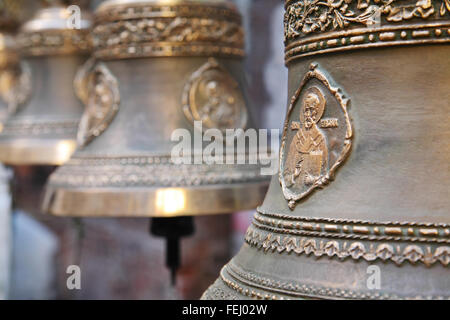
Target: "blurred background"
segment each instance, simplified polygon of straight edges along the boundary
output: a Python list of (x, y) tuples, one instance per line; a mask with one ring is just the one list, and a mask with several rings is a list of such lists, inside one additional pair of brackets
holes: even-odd
[[(196, 234), (182, 240), (182, 265), (178, 272), (176, 286), (171, 286), (169, 270), (165, 266), (165, 240), (149, 235), (149, 219), (113, 218), (91, 218), (79, 219), (54, 217), (39, 212), (45, 181), (55, 167), (29, 166), (0, 168), (0, 299), (198, 299), (204, 291), (218, 276), (221, 268), (239, 249), (243, 242), (243, 237), (254, 212), (238, 212), (232, 215), (223, 215), (195, 217)], [(287, 84), (287, 72), (283, 59), (283, 2), (278, 0), (234, 0), (244, 19), (247, 57), (245, 65), (250, 98), (258, 111), (257, 116), (263, 127), (270, 129), (281, 128), (285, 112)], [(71, 265), (78, 265), (81, 269), (81, 290), (68, 290), (66, 283), (68, 276), (67, 267)], [(102, 1), (92, 1), (92, 9)], [(32, 13), (35, 8), (31, 7), (27, 11)], [(11, 184), (8, 177), (13, 177)]]

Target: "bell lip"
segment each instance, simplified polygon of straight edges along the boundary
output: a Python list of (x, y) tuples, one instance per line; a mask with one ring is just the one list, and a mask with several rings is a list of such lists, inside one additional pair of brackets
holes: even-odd
[[(124, 189), (114, 188), (93, 188), (88, 190), (80, 188), (59, 188), (47, 184), (41, 211), (52, 215), (64, 217), (110, 217), (123, 218), (130, 217), (134, 218), (190, 216), (222, 214), (254, 209), (263, 202), (270, 180), (257, 182), (245, 183), (239, 183), (227, 185), (192, 187), (161, 187), (147, 188), (137, 187)], [(157, 206), (158, 193), (174, 189), (183, 191), (184, 199), (188, 199), (184, 207), (173, 212), (166, 212)], [(91, 205), (95, 203), (102, 203), (102, 205)]]
[(77, 145), (75, 139), (34, 139), (26, 138), (24, 139), (6, 139), (2, 141), (0, 139), (0, 162), (1, 162), (7, 165), (61, 165), (68, 160), (75, 150)]

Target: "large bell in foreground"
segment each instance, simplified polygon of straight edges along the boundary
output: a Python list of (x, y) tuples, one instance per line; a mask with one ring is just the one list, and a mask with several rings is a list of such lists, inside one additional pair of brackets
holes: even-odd
[(89, 50), (88, 33), (91, 26), (91, 20), (90, 16), (82, 12), (80, 16), (79, 25), (75, 21), (73, 26), (69, 23), (72, 16), (79, 13), (69, 11), (66, 7), (52, 6), (38, 11), (34, 17), (22, 26), (18, 36), (18, 46), (23, 59), (20, 66), (20, 71), (15, 89), (15, 99), (22, 103), (12, 104), (9, 109), (9, 118), (4, 124), (0, 137), (0, 161), (12, 165), (32, 164), (41, 165), (59, 165), (68, 159), (76, 146), (76, 134), (79, 121), (83, 111), (83, 105), (79, 99), (83, 99), (84, 84), (79, 81), (74, 81), (77, 69), (85, 60)]
[(259, 207), (240, 251), (222, 270), (219, 278), (203, 295), (204, 299), (260, 298), (275, 299), (323, 298), (334, 299), (450, 299), (450, 199), (449, 195), (450, 131), (450, 9), (448, 2), (436, 0), (406, 6), (399, 2), (348, 1), (337, 4), (326, 2), (287, 1), (285, 20), (286, 63), (289, 70), (289, 104), (281, 143), (279, 175), (274, 176), (263, 204)]
[[(232, 4), (222, 1), (140, 1), (105, 1), (96, 11), (96, 25), (93, 30), (94, 56), (84, 67), (85, 78), (88, 85), (88, 103), (80, 125), (78, 140), (80, 146), (68, 162), (54, 172), (49, 179), (43, 206), (45, 211), (62, 216), (123, 216), (156, 217), (224, 213), (256, 207), (262, 200), (268, 184), (267, 176), (261, 175), (259, 164), (208, 164), (202, 161), (196, 164), (174, 164), (171, 154), (178, 142), (171, 140), (174, 132), (183, 132), (192, 137), (202, 133), (193, 121), (202, 121), (203, 129), (214, 128), (220, 130), (252, 127), (244, 85), (243, 61), (244, 41), (240, 15)], [(180, 156), (191, 159), (196, 157), (198, 149)]]

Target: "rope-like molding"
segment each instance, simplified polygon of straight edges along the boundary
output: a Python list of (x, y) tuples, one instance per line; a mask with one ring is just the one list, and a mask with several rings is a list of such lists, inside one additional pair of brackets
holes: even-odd
[(232, 164), (216, 164), (212, 165), (202, 164), (197, 165), (185, 164), (174, 164), (170, 156), (159, 156), (145, 155), (124, 157), (116, 156), (96, 156), (82, 157), (75, 154), (66, 164), (58, 169), (49, 179), (52, 186), (96, 188), (94, 187), (118, 187), (129, 186), (133, 187), (146, 186), (165, 186), (169, 187), (186, 186), (197, 186), (214, 184), (249, 183), (269, 181), (269, 176), (261, 175), (261, 167), (257, 164), (244, 164), (240, 165)]
[(261, 230), (257, 224), (253, 223), (248, 229), (245, 236), (245, 241), (249, 246), (254, 247), (260, 250), (276, 252), (280, 254), (284, 253), (288, 254), (292, 252), (299, 255), (313, 255), (317, 257), (323, 256), (334, 257), (334, 256), (342, 259), (351, 258), (356, 260), (361, 259), (368, 261), (374, 261), (378, 259), (385, 261), (392, 261), (399, 265), (407, 261), (413, 264), (421, 262), (429, 266), (439, 261), (444, 266), (448, 266), (450, 262), (450, 246), (439, 246), (434, 244), (426, 245), (409, 243), (406, 241), (400, 243), (380, 242), (375, 242), (369, 239), (365, 240), (344, 240), (340, 239), (334, 240), (321, 238), (327, 236), (326, 234), (312, 237), (308, 236), (301, 237), (296, 235), (286, 235), (273, 232), (268, 232)]
[(356, 49), (362, 49), (404, 45), (433, 44), (446, 43), (450, 42), (450, 23), (446, 23), (435, 26), (426, 25), (420, 26), (415, 25), (411, 26), (394, 27), (371, 29), (359, 29), (333, 33), (318, 37), (308, 38), (304, 40), (294, 42), (287, 46), (285, 50), (285, 60), (286, 64), (296, 59), (313, 55), (334, 52), (338, 52)]
[(254, 215), (254, 225), (261, 229), (282, 234), (302, 235), (333, 238), (371, 240), (379, 240), (421, 242), (444, 243), (450, 243), (450, 227), (444, 224), (437, 226), (433, 226), (410, 223), (402, 226), (386, 223), (368, 223), (360, 221), (342, 220), (336, 222), (331, 219), (311, 219), (299, 217), (292, 217), (299, 219), (291, 220), (287, 218), (272, 217), (259, 212)]
[[(412, 221), (388, 221), (380, 222), (374, 221), (353, 219), (335, 218), (311, 217), (297, 216), (268, 212), (259, 207), (256, 211), (263, 216), (295, 221), (316, 222), (320, 223), (321, 222), (341, 223), (358, 224), (377, 225), (384, 226), (400, 226), (431, 227), (435, 227), (450, 228), (450, 224), (442, 223), (410, 222)], [(450, 233), (446, 233), (447, 237)]]
[(345, 299), (414, 299), (449, 300), (450, 296), (402, 296), (394, 294), (385, 293), (378, 291), (366, 292), (344, 289), (330, 288), (276, 280), (260, 276), (252, 272), (248, 272), (241, 268), (232, 261), (221, 270), (220, 277), (224, 284), (242, 295), (257, 299), (263, 299), (278, 300), (296, 298), (322, 298)]

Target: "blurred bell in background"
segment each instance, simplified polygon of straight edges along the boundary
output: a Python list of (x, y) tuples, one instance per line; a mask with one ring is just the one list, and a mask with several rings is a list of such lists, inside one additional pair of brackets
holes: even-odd
[(89, 42), (87, 37), (92, 23), (92, 18), (84, 11), (80, 12), (80, 28), (73, 28), (67, 23), (70, 13), (62, 4), (55, 3), (38, 10), (33, 17), (22, 25), (17, 36), (17, 43), (22, 59), (15, 92), (16, 105), (10, 107), (8, 117), (0, 134), (0, 161), (7, 164), (18, 165), (59, 165), (65, 162), (74, 150), (76, 145), (75, 141), (78, 125), (83, 109), (80, 99), (84, 99), (81, 92), (80, 84), (74, 82), (76, 71), (86, 59), (89, 52)]
[[(129, 27), (129, 17), (121, 18), (121, 2), (83, 1), (28, 1), (29, 5), (20, 6), (21, 17), (19, 33), (15, 40), (21, 59), (17, 59), (14, 103), (4, 102), (8, 115), (0, 135), (0, 160), (15, 170), (12, 181), (14, 217), (12, 229), (1, 226), (10, 241), (0, 245), (2, 252), (7, 252), (13, 241), (15, 246), (10, 258), (12, 266), (8, 284), (4, 285), (4, 297), (23, 299), (30, 298), (84, 298), (161, 299), (172, 298), (197, 299), (216, 277), (217, 273), (236, 251), (250, 220), (252, 210), (231, 215), (220, 214), (255, 208), (261, 202), (265, 189), (262, 177), (222, 182), (196, 193), (196, 189), (178, 184), (176, 188), (166, 181), (147, 181), (140, 185), (129, 181), (125, 188), (117, 184), (103, 185), (113, 196), (97, 202), (102, 206), (89, 206), (93, 202), (87, 198), (104, 183), (106, 163), (95, 160), (106, 155), (110, 160), (121, 159), (114, 172), (140, 170), (142, 164), (129, 163), (127, 159), (138, 156), (147, 159), (164, 156), (171, 147), (168, 137), (174, 128), (187, 128), (192, 134), (196, 110), (187, 100), (185, 111), (177, 113), (177, 97), (190, 92), (185, 80), (196, 86), (195, 74), (203, 72), (208, 81), (218, 83), (223, 82), (233, 89), (236, 81), (238, 90), (231, 89), (242, 108), (234, 123), (236, 127), (280, 128), (283, 115), (278, 109), (287, 87), (284, 80), (282, 28), (283, 5), (275, 0), (260, 1), (238, 0), (233, 2), (242, 17), (241, 21), (230, 3), (212, 0), (209, 9), (222, 6), (226, 13), (223, 23), (242, 23), (246, 40), (233, 49), (211, 54), (167, 54), (155, 51), (141, 55), (143, 47), (132, 48), (129, 44), (135, 34), (118, 33)], [(169, 270), (165, 269), (166, 251), (165, 237), (173, 232), (172, 226), (167, 233), (163, 227), (168, 218), (195, 216), (195, 220), (188, 223), (188, 237), (183, 239), (176, 286), (172, 288)], [(184, 210), (160, 210), (164, 199), (161, 193), (182, 189), (184, 199), (197, 199)], [(79, 266), (82, 273), (82, 290), (68, 290), (67, 281), (72, 265)], [(72, 4), (80, 8), (81, 26), (77, 29), (67, 28), (67, 18)], [(44, 209), (62, 217), (47, 216), (41, 209), (44, 186), (49, 176), (58, 165), (63, 165), (49, 181)], [(163, 222), (149, 237), (147, 224), (141, 217), (154, 217)], [(149, 201), (145, 204), (134, 198), (132, 208), (126, 206), (135, 195), (135, 187), (144, 191)], [(117, 110), (101, 107), (102, 87), (111, 100), (102, 102), (117, 102)], [(136, 9), (131, 22), (154, 23)], [(84, 113), (78, 140), (80, 147), (75, 153), (77, 128), (85, 106), (88, 110)], [(141, 109), (150, 102), (155, 104), (142, 119), (136, 116), (146, 114)], [(224, 177), (245, 171), (231, 166)], [(197, 174), (206, 178), (215, 174), (200, 168)], [(93, 33), (88, 32), (92, 25), (94, 10), (97, 16)], [(122, 206), (119, 201), (121, 197), (129, 197)], [(165, 170), (162, 164), (151, 170)], [(191, 17), (182, 15), (177, 22)], [(111, 83), (118, 85), (116, 89), (110, 90)], [(89, 180), (94, 173), (100, 179)], [(244, 52), (252, 58), (243, 60)], [(211, 120), (211, 127), (221, 127)], [(146, 1), (151, 4), (157, 6), (158, 1)], [(33, 283), (23, 280), (32, 277)], [(87, 60), (93, 48), (92, 59)], [(210, 191), (219, 188), (215, 194)]]
[[(179, 263), (179, 239), (194, 233), (193, 216), (229, 213), (254, 208), (260, 203), (268, 186), (268, 175), (262, 175), (259, 164), (233, 164), (207, 163), (204, 159), (198, 163), (197, 158), (201, 157), (208, 143), (198, 146), (195, 137), (210, 129), (225, 133), (227, 129), (244, 129), (255, 128), (252, 109), (247, 100), (243, 68), (244, 46), (244, 34), (239, 13), (230, 1), (179, 1), (170, 5), (163, 1), (106, 1), (96, 9), (96, 24), (93, 30), (93, 57), (82, 69), (86, 89), (87, 105), (81, 121), (78, 136), (79, 147), (70, 160), (59, 168), (50, 176), (44, 201), (44, 210), (60, 216), (97, 217), (152, 217), (151, 232), (155, 235), (165, 237), (167, 242), (167, 264), (171, 271), (173, 284)], [(246, 150), (237, 148), (215, 137), (232, 158), (253, 156), (258, 151), (252, 146)], [(175, 132), (185, 132), (189, 149), (173, 155), (173, 150), (179, 142), (172, 139)], [(202, 121), (203, 129), (194, 127), (196, 122)], [(178, 157), (183, 163), (174, 163), (174, 157)]]
[[(24, 1), (6, 1), (0, 1), (0, 132), (2, 131), (5, 122), (9, 114), (23, 103), (26, 97), (20, 94), (20, 89), (24, 79), (18, 51), (16, 36), (17, 31), (21, 23), (30, 17), (31, 12), (22, 8)], [(1, 273), (0, 280), (0, 299), (5, 299), (10, 297), (10, 286), (13, 275), (12, 270), (13, 241), (12, 240), (12, 199), (10, 186), (12, 174), (11, 170), (0, 164), (0, 269)]]

